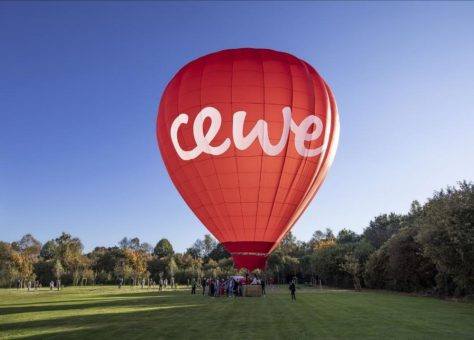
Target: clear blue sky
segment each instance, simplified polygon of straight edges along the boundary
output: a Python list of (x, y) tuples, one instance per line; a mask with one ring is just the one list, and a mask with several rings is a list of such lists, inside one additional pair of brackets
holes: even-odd
[(474, 180), (474, 2), (418, 3), (399, 2), (377, 3), (244, 2), (240, 3), (75, 2), (61, 3), (1, 2), (0, 7), (0, 240), (13, 241), (30, 232), (44, 243), (64, 231), (81, 238), (87, 251), (98, 245), (112, 246), (125, 236), (138, 238), (153, 244), (163, 237), (168, 237), (177, 250), (182, 251), (207, 232), (180, 197), (170, 181), (157, 147), (155, 132), (156, 111), (162, 91), (175, 72), (186, 63), (202, 55), (226, 48), (259, 47), (286, 51), (307, 61), (317, 69), (330, 85), (336, 97), (341, 116), (341, 138), (334, 165), (321, 190), (293, 230), (298, 239), (308, 240), (316, 229), (330, 227), (337, 231), (347, 227), (360, 233), (375, 215), (391, 212), (406, 212), (414, 199), (424, 202), (434, 191), (463, 179)]

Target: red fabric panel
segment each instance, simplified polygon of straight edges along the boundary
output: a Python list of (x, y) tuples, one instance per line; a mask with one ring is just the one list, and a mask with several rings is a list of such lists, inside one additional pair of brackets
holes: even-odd
[(274, 244), (273, 242), (254, 242), (245, 241), (241, 242), (224, 242), (223, 244), (227, 250), (231, 253), (246, 252), (261, 253), (268, 254), (270, 250)]
[(265, 271), (267, 257), (265, 256), (243, 255), (232, 255), (235, 267), (238, 269), (246, 268), (247, 270), (252, 271), (256, 269), (261, 269), (259, 270)]

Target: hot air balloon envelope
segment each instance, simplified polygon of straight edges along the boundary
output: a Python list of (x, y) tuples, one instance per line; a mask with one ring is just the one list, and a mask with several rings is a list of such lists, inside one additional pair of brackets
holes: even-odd
[(159, 147), (170, 177), (183, 198), (199, 219), (232, 255), (237, 268), (264, 269), (267, 257), (298, 219), (318, 190), (326, 175), (333, 160), (338, 141), (339, 127), (336, 103), (329, 87), (311, 65), (289, 54), (266, 49), (241, 48), (216, 52), (197, 59), (184, 66), (172, 79), (162, 95), (157, 120), (157, 132)]

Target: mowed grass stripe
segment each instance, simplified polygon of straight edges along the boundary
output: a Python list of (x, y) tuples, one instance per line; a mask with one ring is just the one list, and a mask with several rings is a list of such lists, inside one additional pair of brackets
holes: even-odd
[(270, 290), (265, 298), (212, 298), (198, 294), (192, 296), (187, 289), (159, 292), (155, 290), (125, 287), (120, 289), (110, 286), (69, 288), (59, 291), (45, 290), (30, 292), (0, 289), (0, 339), (28, 338), (47, 339), (102, 339), (110, 337), (122, 339), (176, 338), (189, 339), (199, 337), (209, 339), (240, 339), (249, 337), (259, 339), (345, 339), (349, 338), (368, 339), (390, 338), (431, 339), (474, 339), (474, 304), (443, 301), (439, 299), (408, 296), (395, 293), (365, 291), (361, 293), (339, 290), (298, 289), (296, 302), (292, 302), (287, 287)]

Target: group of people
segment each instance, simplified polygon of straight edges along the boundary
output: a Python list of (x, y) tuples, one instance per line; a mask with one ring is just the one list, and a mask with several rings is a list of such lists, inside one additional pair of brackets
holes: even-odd
[[(34, 289), (35, 290), (40, 289), (43, 287), (41, 282), (38, 280), (30, 281), (32, 280), (27, 281), (25, 285), (21, 280), (17, 280), (17, 289), (24, 288), (25, 288), (29, 291)], [(49, 286), (50, 290), (52, 290), (56, 287), (59, 291), (61, 287), (61, 280), (57, 279), (56, 282), (53, 280), (50, 281)]]
[[(177, 289), (177, 283), (176, 283), (174, 278), (171, 278), (169, 281), (166, 277), (165, 279), (161, 278), (157, 281), (150, 279), (148, 282), (148, 288), (158, 288), (159, 292), (166, 288)], [(140, 282), (141, 288), (145, 288), (146, 284), (147, 283), (145, 278), (143, 278), (139, 281), (135, 282), (135, 279), (132, 278), (130, 281), (130, 284), (132, 287), (139, 284)], [(117, 281), (118, 288), (121, 289), (124, 285), (124, 280), (121, 276)]]
[[(59, 280), (56, 280), (56, 286), (57, 290), (60, 290), (61, 286), (61, 280), (57, 279)], [(50, 290), (53, 290), (55, 287), (55, 283), (52, 279), (49, 284)]]
[[(266, 286), (266, 281), (257, 277), (250, 278), (250, 277), (242, 278), (244, 277), (228, 277), (227, 279), (211, 278), (203, 278), (200, 283), (196, 279), (192, 279), (191, 286), (191, 294), (196, 294), (197, 285), (200, 285), (202, 289), (202, 296), (206, 295), (206, 287), (207, 289), (207, 294), (212, 297), (222, 297), (220, 296), (233, 297), (242, 296), (243, 288), (242, 290), (243, 285), (260, 285), (262, 289), (262, 295), (266, 294), (265, 288)], [(288, 287), (290, 292), (291, 300), (296, 302), (296, 278), (293, 278), (290, 282)], [(273, 279), (269, 279), (269, 285), (273, 287)]]
[(256, 277), (252, 278), (248, 277), (247, 278), (235, 276), (225, 278), (203, 278), (200, 282), (196, 279), (193, 278), (191, 282), (191, 294), (196, 294), (196, 290), (199, 285), (202, 289), (202, 296), (206, 295), (206, 291), (209, 296), (214, 297), (222, 297), (220, 296), (233, 297), (242, 296), (243, 291), (242, 286), (246, 284), (255, 285), (260, 285), (262, 288), (262, 294), (265, 295), (265, 288), (266, 284), (265, 280)]

